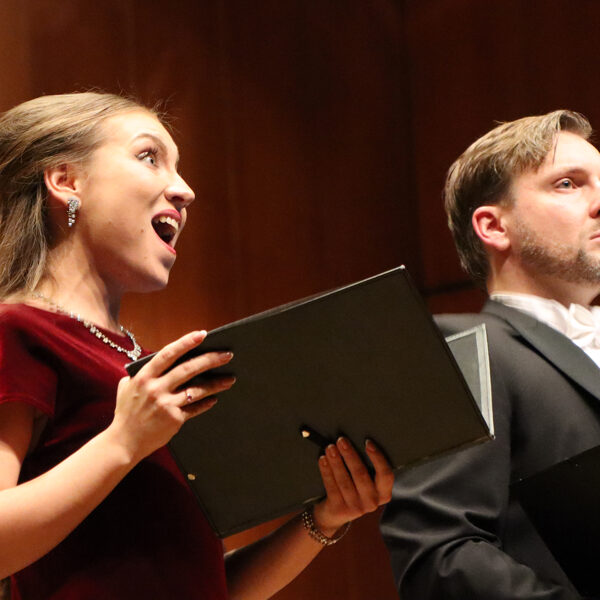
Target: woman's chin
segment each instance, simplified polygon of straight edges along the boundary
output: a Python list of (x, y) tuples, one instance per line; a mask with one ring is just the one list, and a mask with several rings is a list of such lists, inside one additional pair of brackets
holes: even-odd
[(147, 273), (145, 277), (139, 277), (134, 280), (130, 278), (124, 285), (125, 289), (124, 290), (125, 293), (138, 293), (142, 294), (161, 291), (168, 285), (170, 272), (167, 271), (162, 273), (156, 273), (149, 276)]

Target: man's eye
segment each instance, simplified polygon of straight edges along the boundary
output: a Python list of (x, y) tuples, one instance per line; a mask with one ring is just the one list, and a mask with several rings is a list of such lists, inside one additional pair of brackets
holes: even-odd
[(567, 178), (565, 178), (558, 181), (557, 187), (561, 189), (571, 189), (574, 187), (574, 183), (571, 179)]

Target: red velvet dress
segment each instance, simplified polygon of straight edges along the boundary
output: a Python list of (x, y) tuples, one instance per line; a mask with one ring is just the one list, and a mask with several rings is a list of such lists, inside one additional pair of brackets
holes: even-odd
[[(90, 516), (50, 553), (12, 577), (13, 600), (166, 600), (222, 600), (227, 597), (222, 546), (210, 528), (167, 448), (163, 447), (136, 466)], [(95, 337), (81, 324), (67, 316), (23, 305), (0, 305), (0, 402), (22, 402), (33, 406), (49, 418), (39, 441), (22, 464), (20, 483), (36, 477), (56, 465), (109, 425), (113, 416), (117, 383), (125, 374), (124, 366), (130, 359)], [(106, 335), (123, 347), (131, 348), (128, 338), (104, 331)]]

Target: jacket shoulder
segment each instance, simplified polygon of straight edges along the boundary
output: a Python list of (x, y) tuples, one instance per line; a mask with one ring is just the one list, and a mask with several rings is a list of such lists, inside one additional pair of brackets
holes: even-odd
[(459, 314), (443, 314), (435, 315), (434, 319), (441, 332), (445, 335), (451, 335), (474, 327), (481, 324), (485, 324), (488, 332), (492, 334), (499, 333), (509, 333), (514, 331), (511, 325), (501, 317), (492, 314), (484, 313), (461, 313)]

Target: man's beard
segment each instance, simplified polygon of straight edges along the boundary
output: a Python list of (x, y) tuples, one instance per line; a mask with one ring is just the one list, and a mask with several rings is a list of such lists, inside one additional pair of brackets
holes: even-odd
[(555, 277), (567, 282), (585, 284), (600, 284), (600, 258), (591, 255), (581, 248), (575, 252), (574, 247), (567, 244), (553, 243), (542, 239), (531, 229), (519, 220), (516, 226), (520, 242), (517, 251), (523, 264), (539, 275)]

